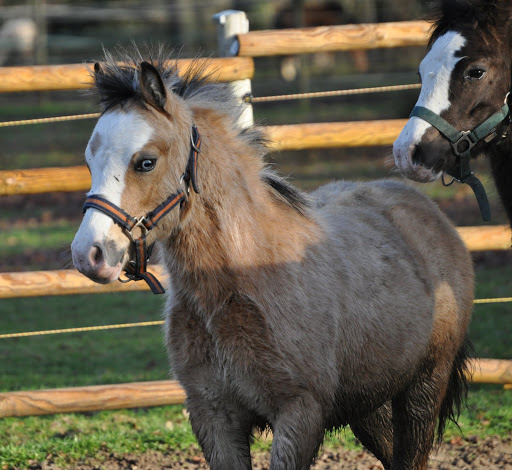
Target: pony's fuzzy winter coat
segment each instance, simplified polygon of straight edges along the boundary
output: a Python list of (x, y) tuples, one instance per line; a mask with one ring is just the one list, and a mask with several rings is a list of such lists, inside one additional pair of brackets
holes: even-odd
[[(306, 195), (272, 173), (263, 163), (264, 141), (258, 128), (239, 129), (236, 121), (239, 111), (226, 86), (202, 82), (196, 90), (193, 75), (183, 81), (159, 59), (153, 57), (154, 68), (141, 70), (136, 61), (119, 69), (111, 59), (93, 74), (106, 114), (120, 108), (135, 112), (154, 128), (153, 139), (147, 144), (158, 159), (158, 172), (148, 176), (153, 191), (142, 188), (139, 175), (127, 169), (121, 206), (130, 213), (143, 213), (177, 189), (175, 185), (186, 164), (191, 124), (197, 125), (202, 138), (199, 170), (201, 193), (190, 192), (181, 210), (169, 215), (150, 235), (158, 242), (173, 285), (165, 310), (167, 320), (166, 335), (173, 373), (185, 387), (192, 426), (212, 470), (251, 469), (249, 441), (253, 427), (270, 427), (274, 434), (270, 469), (309, 469), (326, 432), (349, 424), (359, 439), (383, 462), (385, 468), (425, 469), (438, 421), (441, 434), (447, 418), (453, 417), (463, 392), (467, 328), (472, 308), (473, 270), (470, 256), (453, 227), (428, 198), (402, 183), (391, 181), (364, 183), (335, 182)], [(134, 87), (129, 93), (109, 92), (117, 80)]]

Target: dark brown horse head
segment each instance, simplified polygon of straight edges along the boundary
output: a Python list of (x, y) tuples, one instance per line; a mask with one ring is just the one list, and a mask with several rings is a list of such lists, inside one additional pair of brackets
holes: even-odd
[[(406, 177), (423, 182), (435, 180), (444, 172), (454, 175), (459, 162), (458, 155), (474, 145), (471, 154), (474, 156), (485, 151), (487, 144), (494, 139), (499, 140), (502, 121), (506, 114), (501, 116), (503, 106), (507, 99), (511, 86), (512, 55), (510, 49), (512, 4), (507, 0), (444, 0), (437, 4), (434, 27), (427, 53), (420, 65), (419, 71), (422, 87), (418, 101), (410, 119), (394, 144), (395, 163)], [(437, 125), (437, 121), (414, 112), (425, 107), (429, 114), (438, 116), (451, 126), (454, 135), (452, 139)], [(483, 123), (488, 122), (491, 117), (492, 123), (478, 138), (462, 136), (476, 129)]]

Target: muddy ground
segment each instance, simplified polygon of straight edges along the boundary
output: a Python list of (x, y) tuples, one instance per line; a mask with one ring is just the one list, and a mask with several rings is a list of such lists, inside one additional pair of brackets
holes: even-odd
[[(475, 437), (464, 439), (457, 437), (450, 442), (442, 444), (437, 452), (433, 452), (430, 460), (429, 469), (434, 470), (447, 470), (451, 469), (464, 470), (512, 470), (512, 437), (507, 439), (491, 438), (480, 440)], [(106, 453), (67, 468), (72, 468), (76, 470), (151, 470), (155, 469), (205, 470), (209, 468), (198, 449), (185, 452), (177, 452), (161, 453), (154, 451), (138, 454), (128, 454), (118, 455)], [(323, 450), (320, 454), (313, 470), (383, 470), (382, 466), (372, 455), (365, 451), (354, 451), (343, 449), (332, 451)], [(265, 453), (253, 454), (253, 469), (258, 470), (269, 470), (269, 455)], [(28, 468), (32, 470), (62, 470), (62, 467), (55, 465), (51, 458), (44, 463), (35, 462)]]

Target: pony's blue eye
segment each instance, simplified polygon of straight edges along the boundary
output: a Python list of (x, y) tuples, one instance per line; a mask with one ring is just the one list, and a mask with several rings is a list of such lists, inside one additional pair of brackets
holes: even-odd
[(156, 159), (152, 158), (144, 158), (135, 163), (135, 168), (134, 166), (135, 171), (142, 172), (147, 172), (151, 171), (155, 168), (156, 164)]

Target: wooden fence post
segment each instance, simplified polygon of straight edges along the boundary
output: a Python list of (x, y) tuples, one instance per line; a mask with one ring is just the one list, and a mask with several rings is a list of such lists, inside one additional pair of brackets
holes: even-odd
[[(249, 30), (249, 22), (245, 12), (233, 10), (225, 10), (214, 15), (212, 19), (216, 23), (217, 27), (218, 55), (221, 57), (230, 57), (237, 56), (239, 48), (237, 34), (246, 34)], [(237, 97), (239, 97), (241, 101), (245, 101), (252, 96), (252, 88), (250, 79), (245, 79), (232, 82), (231, 84)], [(247, 105), (240, 118), (240, 124), (244, 127), (252, 126), (254, 122), (252, 105), (247, 101)]]

